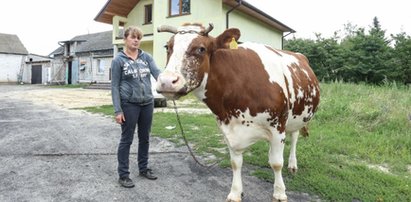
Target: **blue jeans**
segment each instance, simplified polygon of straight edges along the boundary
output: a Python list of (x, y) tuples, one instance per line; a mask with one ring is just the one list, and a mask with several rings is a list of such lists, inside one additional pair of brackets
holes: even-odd
[(122, 132), (117, 154), (118, 160), (118, 173), (120, 177), (129, 176), (129, 163), (130, 147), (133, 142), (135, 130), (137, 125), (137, 132), (139, 141), (138, 146), (138, 153), (137, 158), (139, 171), (141, 172), (146, 170), (147, 168), (149, 152), (149, 136), (151, 129), (153, 114), (154, 103), (142, 106), (132, 103), (122, 103), (121, 105), (124, 113), (125, 121), (121, 126)]

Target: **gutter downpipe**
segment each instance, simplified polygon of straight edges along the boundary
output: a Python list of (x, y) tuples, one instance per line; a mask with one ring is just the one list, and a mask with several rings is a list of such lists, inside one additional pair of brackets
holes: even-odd
[(281, 50), (285, 49), (284, 48), (284, 38), (293, 33), (296, 33), (292, 31), (287, 34), (282, 36), (282, 39)]
[(241, 5), (242, 5), (242, 0), (239, 0), (237, 5), (233, 7), (228, 11), (227, 10), (226, 17), (226, 29), (228, 29), (229, 25), (229, 14)]

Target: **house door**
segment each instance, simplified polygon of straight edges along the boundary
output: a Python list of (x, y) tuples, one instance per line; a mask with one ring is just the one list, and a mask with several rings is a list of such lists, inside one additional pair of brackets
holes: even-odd
[(68, 63), (67, 79), (67, 84), (72, 84), (72, 63), (70, 60)]
[(40, 65), (33, 65), (32, 67), (32, 71), (31, 84), (41, 84), (42, 82), (42, 66)]
[(71, 84), (78, 84), (79, 82), (79, 62), (78, 60), (74, 60), (73, 62), (72, 60), (71, 67)]

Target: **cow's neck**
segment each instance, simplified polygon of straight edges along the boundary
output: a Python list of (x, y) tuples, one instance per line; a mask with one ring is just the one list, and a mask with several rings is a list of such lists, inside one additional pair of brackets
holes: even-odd
[(200, 86), (195, 89), (194, 89), (192, 93), (196, 96), (199, 100), (204, 102), (205, 98), (205, 96), (206, 90), (205, 90), (208, 79), (208, 73), (205, 73), (203, 77), (203, 81), (202, 79)]
[[(232, 82), (233, 77), (237, 77), (241, 76), (235, 68), (236, 64), (232, 64), (234, 60), (227, 60), (227, 58), (238, 58), (239, 56), (237, 52), (233, 52), (229, 50), (223, 49), (225, 50), (216, 50), (210, 58), (210, 67), (208, 72), (204, 74), (204, 76), (200, 86), (196, 90), (196, 94), (197, 98), (203, 101), (218, 118), (221, 121), (227, 121), (227, 113), (224, 112), (227, 110), (234, 110), (225, 108), (224, 103), (231, 102), (240, 94), (234, 93), (229, 89), (236, 88), (235, 92), (242, 88), (242, 86), (235, 86), (238, 85)], [(238, 107), (234, 104), (230, 106)], [(228, 99), (226, 95), (230, 94)], [(240, 110), (246, 110), (242, 109), (236, 108)]]

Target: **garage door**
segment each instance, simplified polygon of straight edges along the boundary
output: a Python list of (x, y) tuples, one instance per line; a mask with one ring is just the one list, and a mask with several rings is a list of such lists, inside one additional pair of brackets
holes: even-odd
[(40, 65), (33, 65), (32, 68), (32, 76), (31, 83), (34, 84), (41, 84), (42, 82), (42, 66)]

